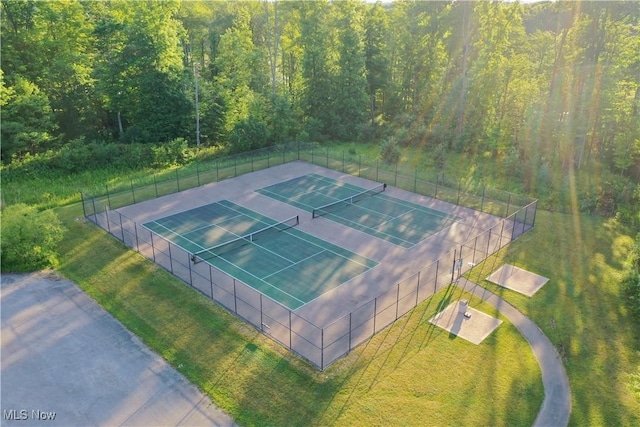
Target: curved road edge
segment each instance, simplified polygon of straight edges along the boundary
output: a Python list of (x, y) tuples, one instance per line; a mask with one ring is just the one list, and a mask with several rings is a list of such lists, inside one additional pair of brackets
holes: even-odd
[(477, 284), (462, 277), (456, 285), (460, 288), (478, 297), (493, 306), (509, 320), (516, 327), (529, 343), (541, 369), (545, 395), (542, 405), (533, 425), (535, 427), (564, 427), (568, 425), (571, 408), (571, 395), (568, 377), (561, 359), (554, 346), (538, 326), (515, 307), (500, 297)]

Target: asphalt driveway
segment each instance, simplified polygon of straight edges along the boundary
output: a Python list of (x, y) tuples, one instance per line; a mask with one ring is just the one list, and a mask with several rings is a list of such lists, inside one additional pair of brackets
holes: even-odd
[(210, 400), (159, 356), (152, 352), (116, 320), (71, 282), (49, 273), (35, 273), (23, 275), (1, 275), (0, 310), (1, 320), (0, 405), (2, 426), (39, 426), (133, 425), (146, 426), (187, 425), (192, 426), (233, 425), (232, 419), (214, 406)]

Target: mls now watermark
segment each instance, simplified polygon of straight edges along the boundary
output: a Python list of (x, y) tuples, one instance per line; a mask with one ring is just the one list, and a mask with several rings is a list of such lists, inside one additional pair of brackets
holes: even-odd
[(41, 420), (45, 421), (50, 420), (54, 420), (56, 416), (56, 412), (36, 410), (31, 410), (31, 411), (23, 409), (22, 410), (14, 409), (8, 410), (3, 410), (3, 416), (4, 420)]

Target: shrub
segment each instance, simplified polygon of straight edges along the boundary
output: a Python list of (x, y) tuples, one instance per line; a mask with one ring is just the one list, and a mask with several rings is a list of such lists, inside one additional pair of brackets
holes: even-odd
[(631, 248), (621, 282), (623, 296), (625, 304), (633, 315), (640, 321), (640, 232), (636, 237), (634, 245)]
[(33, 207), (20, 203), (6, 208), (0, 213), (2, 238), (0, 244), (1, 271), (27, 272), (55, 266), (57, 262), (57, 253), (56, 248), (58, 243), (62, 238), (65, 230), (55, 213), (51, 210), (39, 212)]
[(380, 155), (383, 160), (384, 161), (391, 164), (396, 163), (400, 160), (401, 151), (395, 138), (389, 137), (382, 142), (380, 148)]

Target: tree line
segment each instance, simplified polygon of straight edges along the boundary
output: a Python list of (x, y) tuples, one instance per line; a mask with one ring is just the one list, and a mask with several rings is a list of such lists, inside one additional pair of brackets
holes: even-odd
[[(547, 166), (568, 170), (596, 167), (637, 180), (640, 176), (640, 64), (639, 9), (635, 1), (564, 1), (527, 4), (499, 2), (405, 1), (372, 4), (356, 1), (144, 1), (112, 0), (108, 2), (70, 0), (40, 1), (2, 0), (2, 163), (71, 145), (122, 143), (157, 144), (180, 140), (188, 144), (223, 145), (236, 152), (294, 140), (329, 141), (384, 141), (387, 145), (416, 146), (437, 154), (450, 152), (487, 153), (497, 159), (509, 159), (521, 175), (529, 192), (535, 185), (534, 173)], [(199, 126), (196, 130), (196, 79)]]

